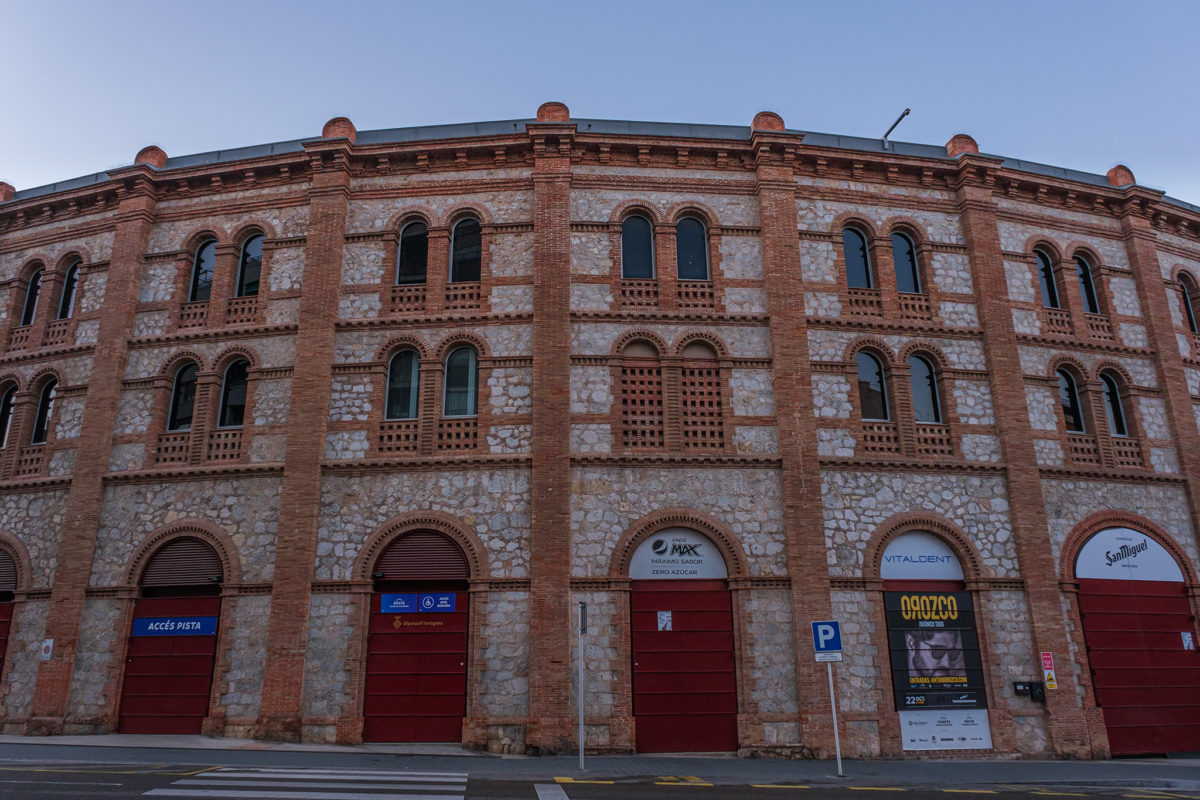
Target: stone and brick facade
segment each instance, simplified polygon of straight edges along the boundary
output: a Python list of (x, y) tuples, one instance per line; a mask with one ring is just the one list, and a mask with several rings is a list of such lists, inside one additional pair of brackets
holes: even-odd
[[(206, 734), (313, 741), (361, 742), (373, 558), (404, 531), (437, 530), (462, 547), (472, 574), (464, 746), (503, 752), (558, 752), (574, 747), (574, 604), (590, 603), (585, 722), (590, 749), (633, 752), (638, 741), (631, 675), (629, 554), (667, 526), (697, 529), (725, 552), (734, 618), (738, 748), (745, 754), (826, 755), (833, 739), (823, 667), (812, 662), (809, 622), (840, 619), (848, 655), (838, 674), (845, 750), (860, 758), (903, 754), (891, 685), (879, 553), (904, 531), (933, 531), (958, 553), (978, 617), (994, 754), (1091, 758), (1110, 754), (1091, 681), (1075, 597), (1072, 558), (1099, 518), (1144, 531), (1179, 557), (1193, 614), (1200, 617), (1200, 336), (1190, 331), (1180, 292), (1200, 281), (1200, 209), (1138, 185), (1124, 166), (1099, 177), (984, 155), (967, 135), (936, 148), (800, 133), (765, 111), (749, 127), (646, 124), (573, 119), (563, 104), (545, 103), (534, 120), (359, 134), (346, 118), (331, 120), (318, 138), (181, 159), (147, 147), (131, 165), (90, 178), (19, 192), (0, 182), (0, 392), (16, 389), (0, 461), (0, 546), (17, 566), (13, 620), (0, 677), (0, 721), (6, 734), (102, 733), (117, 728), (125, 652), (141, 570), (159, 546), (184, 534), (207, 542), (222, 558), (221, 615)], [(441, 413), (448, 355), (464, 345), (477, 355), (476, 414), (464, 418)], [(404, 348), (417, 354), (417, 416), (398, 422), (386, 414), (390, 359)], [(622, 222), (637, 213), (653, 227), (653, 279), (622, 278)], [(707, 234), (708, 280), (678, 278), (675, 224), (697, 218)], [(943, 411), (937, 424), (913, 422), (909, 359), (918, 355), (933, 366)], [(893, 413), (865, 420), (854, 359), (865, 351), (882, 363)], [(401, 231), (416, 220), (428, 228), (428, 275), (420, 285), (395, 280)], [(450, 266), (456, 225), (470, 217), (482, 229), (478, 281), (455, 281)], [(224, 376), (232, 363), (249, 363), (245, 420), (235, 429), (216, 424)], [(196, 364), (195, 420), (184, 433), (167, 430), (175, 379), (183, 363)], [(850, 225), (866, 238), (877, 284), (849, 285), (841, 231)], [(1041, 650), (1068, 664), (1043, 706), (1013, 692), (1012, 681), (1038, 680)], [(900, 231), (914, 243), (921, 292), (898, 290), (889, 235)], [(239, 252), (252, 236), (263, 237), (261, 288), (238, 297)], [(1066, 429), (1055, 371), (1077, 377), (1087, 433)], [(211, 295), (199, 302), (189, 292), (198, 245), (216, 241)], [(1105, 425), (1102, 373), (1119, 378), (1129, 433)], [(1043, 307), (1035, 248), (1054, 257), (1061, 304)], [(1071, 260), (1081, 254), (1091, 266), (1099, 307), (1088, 307)], [(49, 432), (34, 444), (41, 392), (56, 381)], [(71, 312), (58, 309), (72, 266), (79, 274)], [(22, 325), (32, 281), (43, 299)]]

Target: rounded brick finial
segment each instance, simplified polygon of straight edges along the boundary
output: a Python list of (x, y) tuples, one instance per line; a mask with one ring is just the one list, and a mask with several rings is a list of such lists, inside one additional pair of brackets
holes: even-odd
[(784, 122), (781, 116), (771, 111), (761, 111), (754, 116), (752, 123), (752, 130), (784, 131), (785, 127)]
[(1123, 164), (1118, 164), (1106, 172), (1109, 183), (1113, 186), (1118, 187), (1132, 185), (1137, 182), (1131, 170)]
[(167, 154), (161, 148), (151, 145), (140, 150), (135, 157), (135, 164), (145, 164), (153, 167), (157, 169), (162, 169), (165, 165), (167, 158)]
[(15, 193), (14, 187), (6, 182), (0, 181), (0, 202), (7, 202), (11, 200)]
[(568, 106), (562, 102), (554, 101), (550, 101), (543, 104), (538, 108), (536, 118), (538, 122), (558, 122), (562, 123), (569, 122), (570, 114)]
[(346, 117), (336, 117), (331, 119), (323, 126), (322, 133), (322, 139), (329, 139), (346, 138), (352, 145), (356, 140), (356, 129), (351, 120)]
[(950, 158), (955, 158), (964, 153), (979, 154), (979, 148), (977, 142), (969, 135), (960, 133), (952, 137), (946, 144), (947, 153)]

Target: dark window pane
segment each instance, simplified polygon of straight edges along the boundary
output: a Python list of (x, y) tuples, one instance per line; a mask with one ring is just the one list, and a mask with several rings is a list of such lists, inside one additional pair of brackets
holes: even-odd
[(1181, 285), (1180, 289), (1181, 297), (1181, 301), (1187, 325), (1190, 331), (1194, 333), (1198, 333), (1196, 319), (1193, 304), (1193, 298), (1196, 292), (1196, 286), (1190, 279), (1181, 276)]
[(389, 365), (385, 415), (387, 419), (413, 419), (417, 417), (417, 404), (419, 380), (417, 354), (413, 351), (409, 350), (400, 352), (393, 357)]
[(247, 240), (243, 246), (242, 251), (237, 292), (237, 297), (245, 297), (256, 296), (259, 292), (263, 251), (263, 236), (254, 236)]
[(684, 218), (676, 225), (677, 277), (682, 280), (709, 280), (709, 269), (707, 253), (707, 239), (704, 224), (694, 218)]
[(1090, 265), (1083, 258), (1077, 257), (1075, 260), (1076, 270), (1085, 311), (1089, 313), (1100, 313)]
[(1038, 272), (1043, 305), (1048, 308), (1060, 308), (1053, 267), (1049, 257), (1041, 251), (1034, 251), (1038, 264)]
[(891, 233), (892, 250), (898, 291), (906, 293), (920, 293), (921, 289), (917, 264), (913, 242), (905, 235), (898, 233)]
[(75, 296), (77, 287), (79, 270), (78, 264), (71, 266), (65, 275), (56, 319), (67, 319), (73, 315)]
[(210, 240), (200, 245), (197, 250), (194, 262), (189, 297), (189, 302), (202, 302), (210, 300), (215, 263), (216, 241)]
[(479, 221), (469, 217), (457, 223), (453, 230), (451, 277), (451, 282), (479, 282), (481, 273), (482, 232)]
[(40, 394), (34, 426), (30, 442), (34, 445), (44, 444), (47, 440), (52, 417), (57, 385), (54, 380), (45, 385)]
[(468, 347), (462, 347), (452, 352), (446, 359), (444, 416), (467, 416), (476, 414), (476, 402), (477, 360), (475, 351)]
[(1060, 398), (1066, 429), (1070, 432), (1085, 432), (1083, 418), (1078, 393), (1074, 379), (1064, 371), (1057, 371), (1058, 375)]
[(852, 288), (873, 288), (873, 282), (866, 239), (859, 231), (847, 227), (843, 232), (843, 245), (845, 266), (848, 286)]
[(190, 430), (194, 411), (198, 368), (196, 364), (188, 364), (177, 372), (172, 393), (171, 407), (168, 418), (168, 431)]
[(223, 385), (221, 405), (218, 423), (219, 427), (239, 427), (243, 424), (246, 406), (249, 362), (243, 360), (235, 362), (227, 368)]
[(33, 323), (39, 298), (42, 278), (42, 270), (38, 269), (31, 276), (28, 283), (24, 301), (21, 319), (21, 326), (27, 326)]
[(865, 352), (861, 352), (854, 357), (857, 365), (858, 387), (862, 416), (863, 420), (889, 420), (887, 396), (882, 365), (876, 358)]
[(621, 248), (622, 268), (622, 279), (654, 279), (653, 234), (650, 222), (642, 216), (629, 216), (622, 222), (622, 244)]
[(917, 422), (932, 423), (940, 423), (941, 419), (938, 393), (935, 372), (931, 364), (922, 358), (913, 356), (909, 360), (911, 375), (910, 381), (911, 385), (914, 417)]
[(426, 224), (415, 222), (405, 227), (400, 238), (396, 280), (397, 284), (416, 284), (425, 282), (427, 273), (428, 243), (428, 234)]
[(1118, 386), (1115, 380), (1110, 375), (1102, 375), (1101, 379), (1104, 389), (1104, 396), (1110, 434), (1123, 437), (1128, 435), (1122, 403)]
[(14, 406), (16, 391), (15, 386), (8, 389), (0, 399), (0, 448), (6, 447), (13, 417)]

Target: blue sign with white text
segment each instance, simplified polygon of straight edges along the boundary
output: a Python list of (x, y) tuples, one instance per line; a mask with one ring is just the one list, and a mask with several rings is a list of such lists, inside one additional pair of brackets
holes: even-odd
[(420, 595), (420, 610), (423, 612), (455, 612), (456, 596), (454, 593), (434, 593)]
[(381, 613), (414, 613), (418, 612), (418, 593), (405, 593), (403, 594), (382, 594), (381, 599)]
[(132, 637), (163, 636), (211, 636), (216, 634), (217, 626), (217, 616), (212, 616), (200, 617), (134, 618), (132, 632)]
[(842, 651), (842, 647), (839, 622), (833, 621), (811, 622), (815, 653), (829, 653)]

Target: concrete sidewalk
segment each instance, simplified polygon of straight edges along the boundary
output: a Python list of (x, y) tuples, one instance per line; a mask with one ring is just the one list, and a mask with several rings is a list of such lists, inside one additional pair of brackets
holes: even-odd
[(33, 738), (0, 735), (0, 760), (10, 762), (50, 762), (102, 764), (169, 764), (192, 765), (310, 767), (363, 770), (402, 769), (469, 773), (472, 778), (502, 781), (552, 781), (558, 779), (619, 781), (658, 780), (665, 776), (696, 778), (712, 784), (786, 784), (915, 787), (970, 787), (1023, 786), (1138, 787), (1200, 791), (1200, 758), (1126, 759), (1107, 761), (921, 760), (845, 761), (845, 778), (838, 778), (833, 761), (736, 758), (728, 755), (627, 755), (587, 756), (585, 772), (578, 772), (576, 756), (501, 756), (464, 750), (451, 745), (401, 745), (372, 744), (356, 746), (274, 742), (189, 736), (114, 735)]

